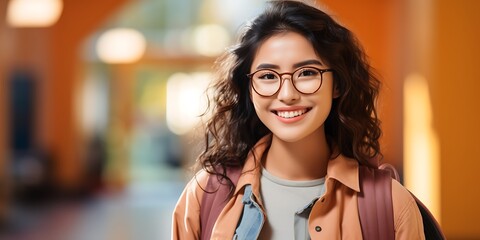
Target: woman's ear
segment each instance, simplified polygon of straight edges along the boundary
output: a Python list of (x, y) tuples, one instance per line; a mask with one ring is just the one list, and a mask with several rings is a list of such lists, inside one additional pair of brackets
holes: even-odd
[(340, 91), (338, 87), (338, 83), (337, 85), (335, 81), (334, 80), (333, 93), (333, 99), (335, 99), (339, 97), (340, 97)]

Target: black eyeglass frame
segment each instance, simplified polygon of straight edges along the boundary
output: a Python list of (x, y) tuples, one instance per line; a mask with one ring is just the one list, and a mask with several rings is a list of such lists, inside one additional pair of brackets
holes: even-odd
[[(252, 73), (250, 73), (246, 75), (250, 80), (250, 84), (254, 91), (259, 95), (265, 97), (269, 97), (273, 96), (279, 92), (282, 87), (285, 80), (282, 75), (290, 75), (290, 80), (296, 91), (306, 95), (310, 95), (316, 93), (321, 87), (323, 83), (323, 73), (328, 72), (333, 72), (333, 69), (322, 69), (315, 67), (301, 67), (292, 72), (288, 72), (280, 73), (272, 69), (268, 69), (266, 68), (257, 70)], [(253, 75), (260, 71), (264, 71), (266, 70), (271, 71), (276, 74), (280, 77), (280, 83), (278, 88), (273, 94), (269, 95), (260, 94), (255, 88), (254, 84), (253, 83)], [(314, 69), (320, 72), (321, 77), (320, 78), (320, 84), (318, 88), (314, 91), (310, 93), (306, 93), (302, 91), (301, 91), (296, 87), (295, 82), (293, 79), (294, 74), (297, 72), (306, 69)]]

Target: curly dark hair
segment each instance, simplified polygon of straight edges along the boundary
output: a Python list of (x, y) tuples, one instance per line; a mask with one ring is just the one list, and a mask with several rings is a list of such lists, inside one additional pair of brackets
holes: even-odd
[(380, 86), (380, 82), (373, 71), (362, 48), (353, 34), (347, 29), (336, 22), (328, 15), (315, 7), (296, 1), (271, 1), (264, 12), (247, 25), (240, 37), (239, 42), (217, 60), (215, 80), (212, 86), (213, 96), (210, 100), (210, 105), (213, 115), (206, 124), (205, 148), (199, 157), (198, 162), (207, 172), (227, 181), (233, 187), (232, 183), (226, 174), (228, 168), (242, 167), (248, 154), (259, 139), (271, 132), (261, 121), (256, 114), (250, 98), (250, 79), (246, 76), (249, 72), (257, 49), (268, 38), (279, 33), (294, 32), (301, 34), (312, 44), (316, 52), (333, 70), (334, 83), (339, 93), (339, 97), (334, 99), (331, 111), (325, 122), (325, 132), (330, 147), (338, 149), (339, 153), (356, 160), (362, 165), (375, 167), (371, 160), (381, 155), (379, 141), (381, 135), (380, 122), (374, 107)]

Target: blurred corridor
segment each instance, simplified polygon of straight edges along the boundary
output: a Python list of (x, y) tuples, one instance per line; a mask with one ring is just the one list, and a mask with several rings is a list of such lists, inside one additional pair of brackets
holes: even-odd
[[(235, 43), (236, 35), (243, 24), (262, 10), (266, 0), (0, 0), (0, 149), (0, 239), (48, 240), (170, 239), (171, 213), (186, 182), (194, 173), (191, 167), (202, 148), (201, 120), (198, 116), (205, 110), (205, 91), (211, 77), (212, 63), (229, 46)], [(379, 112), (384, 132), (382, 143), (385, 160), (401, 171), (404, 184), (425, 202), (440, 220), (448, 239), (480, 239), (478, 224), (480, 192), (467, 189), (478, 180), (480, 132), (478, 104), (480, 100), (480, 69), (478, 65), (480, 31), (478, 27), (480, 2), (472, 0), (451, 1), (445, 0), (369, 0), (354, 2), (328, 0), (306, 1), (315, 3), (353, 31), (365, 48), (383, 83), (379, 106)]]
[(172, 211), (184, 185), (184, 182), (173, 182), (152, 183), (128, 187), (121, 193), (96, 195), (71, 201), (52, 202), (41, 206), (23, 206), (11, 209), (12, 219), (0, 235), (0, 239), (10, 240), (88, 240), (159, 239), (170, 239), (171, 215)]

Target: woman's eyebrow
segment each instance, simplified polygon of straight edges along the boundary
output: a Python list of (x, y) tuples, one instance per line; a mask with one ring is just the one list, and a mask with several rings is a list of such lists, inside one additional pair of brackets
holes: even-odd
[(294, 69), (295, 68), (298, 68), (303, 66), (315, 64), (313, 65), (319, 65), (323, 66), (323, 65), (320, 61), (315, 59), (310, 59), (312, 60), (308, 60), (293, 64)]
[(277, 69), (281, 68), (277, 65), (273, 64), (264, 63), (259, 65), (258, 65), (256, 69), (258, 70), (259, 69)]
[[(307, 60), (293, 64), (293, 68), (298, 68), (303, 66), (315, 64), (313, 65), (319, 65), (323, 66), (323, 65), (319, 60), (313, 59), (309, 59), (311, 60)], [(279, 69), (281, 68), (277, 65), (268, 63), (261, 63), (263, 64), (258, 65), (256, 69)]]

